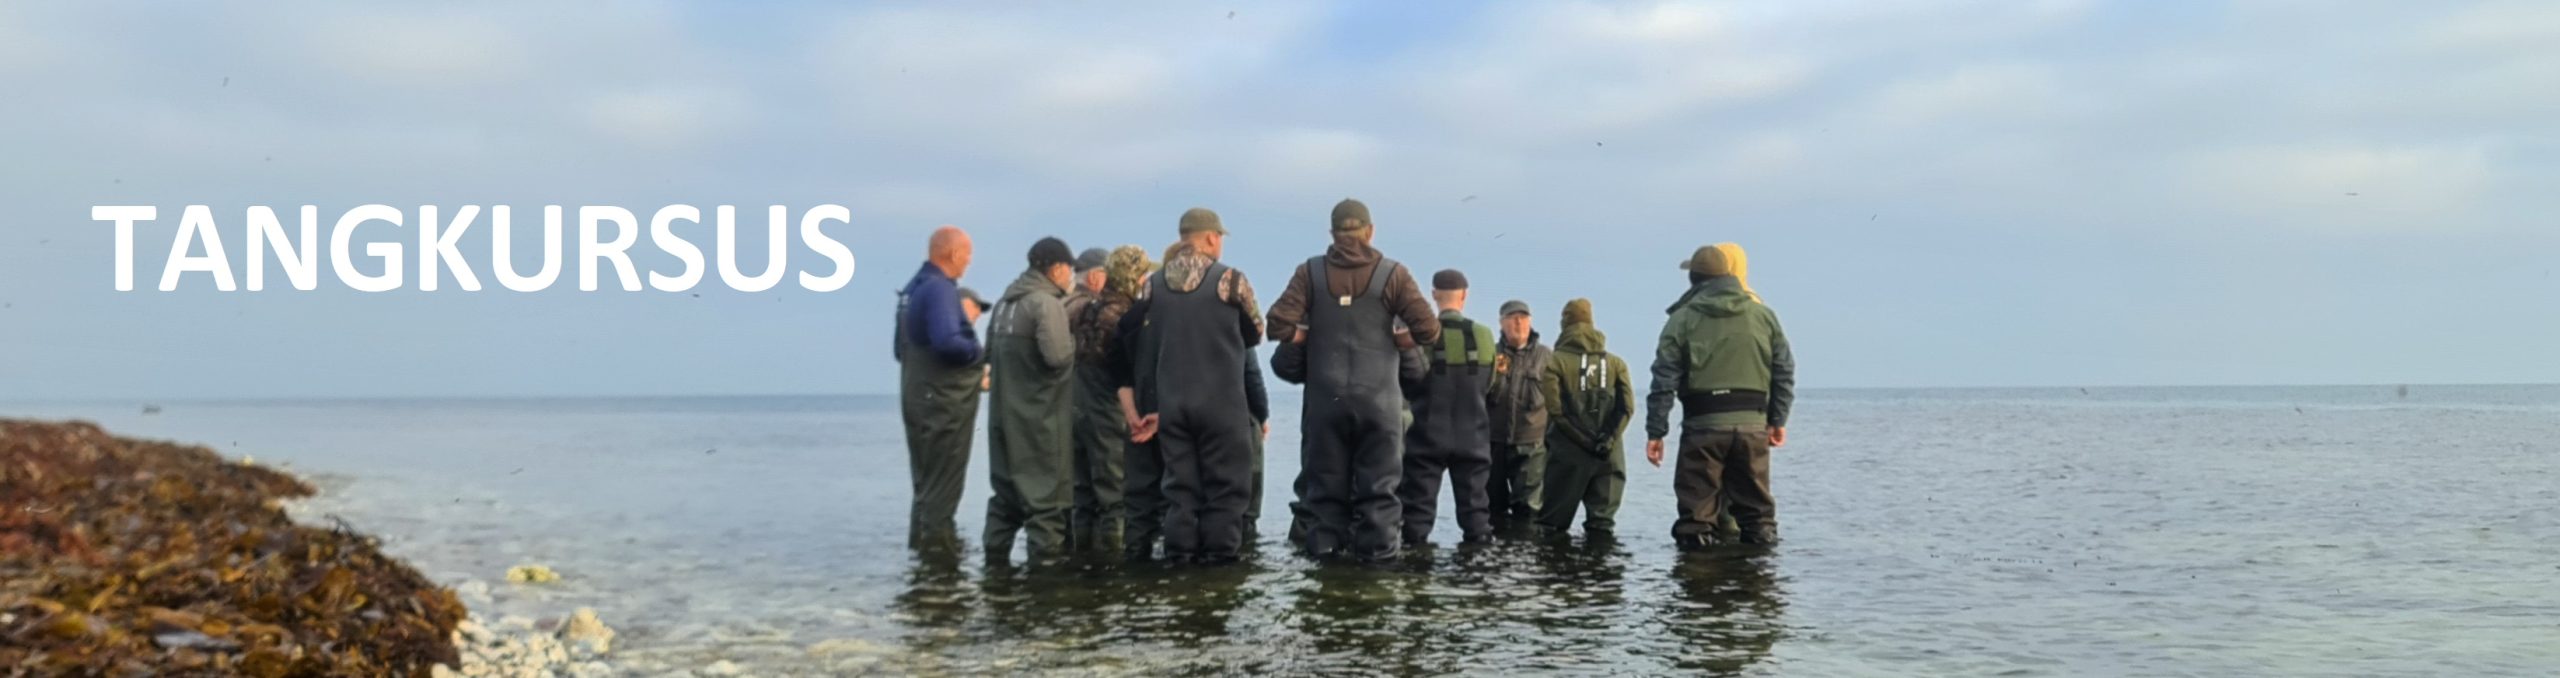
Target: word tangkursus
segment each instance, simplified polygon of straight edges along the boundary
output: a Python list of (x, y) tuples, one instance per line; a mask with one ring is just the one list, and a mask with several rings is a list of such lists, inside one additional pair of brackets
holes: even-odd
[[(353, 253), (358, 228), (395, 229), (415, 224), (418, 291), (437, 291), (445, 274), (463, 292), (483, 289), (460, 244), (483, 210), (479, 205), (460, 205), (446, 220), (437, 205), (418, 206), (414, 217), (389, 205), (369, 204), (348, 209), (336, 218), (327, 237), (330, 267), (342, 285), (363, 292), (395, 291), (407, 285), (403, 263), (409, 259), (402, 239), (374, 236), (359, 256)], [(320, 266), (319, 208), (301, 205), (298, 237), (289, 237), (275, 210), (263, 205), (246, 207), (244, 259), (246, 290), (264, 290), (269, 254), (294, 290), (316, 290)], [(642, 230), (638, 215), (625, 207), (589, 205), (576, 207), (579, 238), (575, 255), (580, 291), (599, 291), (602, 271), (609, 268), (622, 291), (642, 291), (641, 270), (630, 256)], [(562, 275), (566, 208), (555, 204), (543, 207), (543, 249), (538, 268), (529, 275), (517, 270), (510, 206), (489, 207), (488, 266), (498, 283), (511, 291), (532, 292), (549, 288)], [(239, 287), (211, 207), (187, 204), (182, 212), (158, 285), (161, 291), (176, 291), (183, 273), (207, 273), (217, 290), (229, 292)], [(750, 275), (739, 268), (735, 206), (715, 206), (712, 220), (720, 282), (738, 291), (761, 292), (780, 284), (788, 266), (792, 219), (786, 206), (769, 207), (764, 270)], [(676, 259), (677, 273), (647, 272), (649, 288), (672, 293), (693, 289), (706, 276), (703, 249), (677, 232), (703, 226), (703, 210), (691, 205), (666, 205), (652, 213), (647, 223), (650, 246)], [(797, 277), (802, 288), (820, 292), (837, 291), (849, 282), (857, 266), (852, 250), (820, 228), (828, 222), (851, 223), (849, 208), (823, 203), (800, 213), (797, 238), (830, 266), (823, 276), (804, 268)], [(133, 227), (159, 218), (157, 206), (92, 206), (92, 220), (114, 223), (116, 290), (133, 290)]]

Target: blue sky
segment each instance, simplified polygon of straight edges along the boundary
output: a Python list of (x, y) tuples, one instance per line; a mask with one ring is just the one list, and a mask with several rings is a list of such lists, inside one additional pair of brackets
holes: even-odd
[[(1098, 4), (1025, 11), (1005, 4), (616, 4), (566, 8), (515, 3), (134, 5), (26, 1), (0, 5), (0, 126), (0, 329), (0, 394), (24, 398), (819, 393), (894, 391), (886, 348), (891, 292), (916, 266), (927, 230), (945, 222), (972, 229), (981, 254), (966, 283), (993, 290), (1015, 275), (1029, 242), (1055, 233), (1076, 246), (1167, 243), (1184, 207), (1218, 208), (1235, 231), (1230, 257), (1274, 297), (1292, 265), (1319, 251), (1331, 202), (1357, 195), (1375, 208), (1382, 248), (1422, 271), (1458, 266), (1474, 279), (1480, 314), (1505, 297), (1530, 300), (1548, 334), (1563, 300), (1591, 296), (1615, 349), (1641, 365), (1689, 248), (1728, 239), (1752, 249), (1756, 285), (1785, 319), (1811, 386), (2560, 382), (2560, 261), (2560, 6), (2545, 2), (2064, 2)], [(859, 273), (838, 293), (641, 292), (352, 292), (324, 273), (321, 290), (219, 293), (200, 275), (176, 293), (153, 290), (181, 204), (215, 205), (237, 264), (242, 206), (316, 204), (329, 213), (367, 204), (665, 206), (847, 204)], [(112, 229), (87, 219), (96, 204), (159, 204), (165, 219), (137, 231), (137, 292), (112, 291)], [(464, 248), (488, 283), (485, 227)]]

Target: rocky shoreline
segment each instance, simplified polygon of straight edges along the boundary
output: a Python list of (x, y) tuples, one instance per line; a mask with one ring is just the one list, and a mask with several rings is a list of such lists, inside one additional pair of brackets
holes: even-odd
[(312, 486), (288, 474), (222, 458), (205, 447), (116, 437), (89, 423), (0, 420), (0, 642), (0, 672), (38, 674), (309, 676), (313, 675), (529, 677), (615, 675), (616, 669), (603, 661), (615, 633), (586, 608), (546, 624), (513, 617), (490, 623), (471, 618), (462, 598), (381, 551), (378, 542), (341, 524), (323, 527), (295, 523), (284, 509), (286, 502), (313, 494)]

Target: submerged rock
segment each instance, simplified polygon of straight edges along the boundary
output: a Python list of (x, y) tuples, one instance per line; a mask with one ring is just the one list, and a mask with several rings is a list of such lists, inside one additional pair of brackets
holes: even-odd
[(506, 573), (506, 580), (512, 583), (547, 583), (556, 581), (560, 579), (559, 573), (546, 566), (537, 564), (528, 564), (509, 568)]
[(599, 655), (609, 652), (611, 642), (615, 635), (615, 631), (603, 623), (592, 608), (580, 608), (562, 624), (558, 634), (559, 639), (586, 654)]

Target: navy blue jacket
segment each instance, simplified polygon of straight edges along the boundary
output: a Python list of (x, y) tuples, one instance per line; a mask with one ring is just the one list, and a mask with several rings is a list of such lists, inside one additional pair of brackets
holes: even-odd
[(908, 346), (923, 347), (935, 358), (949, 365), (962, 366), (976, 363), (982, 356), (982, 346), (961, 305), (956, 282), (931, 262), (926, 262), (901, 292), (897, 336), (892, 355), (903, 362)]

